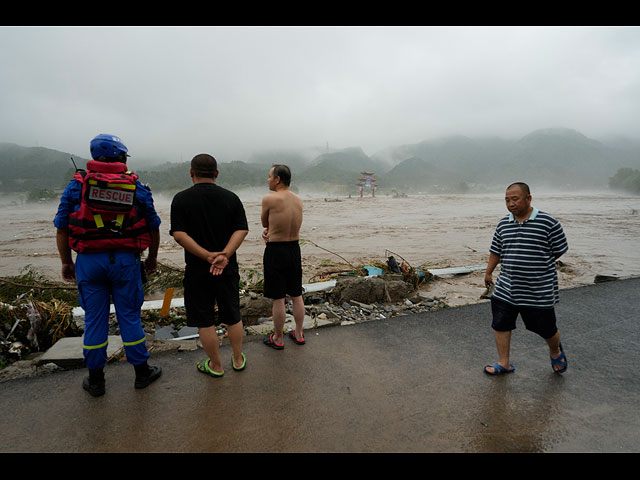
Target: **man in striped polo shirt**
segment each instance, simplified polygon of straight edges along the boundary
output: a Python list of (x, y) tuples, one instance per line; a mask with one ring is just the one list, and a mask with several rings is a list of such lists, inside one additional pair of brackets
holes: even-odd
[(483, 367), (486, 374), (495, 375), (514, 372), (514, 367), (509, 363), (511, 333), (516, 327), (516, 317), (520, 315), (527, 329), (541, 336), (548, 343), (553, 371), (559, 374), (566, 372), (567, 364), (557, 327), (554, 306), (559, 300), (556, 260), (569, 249), (561, 224), (554, 217), (531, 206), (531, 194), (527, 184), (520, 182), (508, 186), (505, 196), (506, 206), (510, 213), (499, 221), (490, 248), (490, 256), (485, 275), (485, 286), (493, 285), (492, 274), (499, 262), (502, 266), (491, 299), (494, 335), (499, 358), (497, 363)]

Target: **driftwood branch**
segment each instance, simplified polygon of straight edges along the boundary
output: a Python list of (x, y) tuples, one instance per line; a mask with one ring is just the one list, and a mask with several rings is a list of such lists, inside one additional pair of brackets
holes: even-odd
[(304, 241), (311, 244), (316, 247), (326, 251), (327, 252), (337, 256), (340, 258), (354, 269), (356, 269), (356, 267), (350, 262), (340, 255), (332, 251), (318, 245), (310, 240), (304, 239)]
[(6, 278), (0, 277), (0, 282), (8, 283), (15, 286), (27, 288), (48, 289), (76, 290), (76, 285), (50, 285), (28, 284), (23, 284), (10, 280)]

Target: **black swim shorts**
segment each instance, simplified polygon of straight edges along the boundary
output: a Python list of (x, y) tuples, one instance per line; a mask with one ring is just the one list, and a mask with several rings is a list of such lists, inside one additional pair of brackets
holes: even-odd
[(492, 297), (491, 304), (493, 318), (492, 323), (492, 328), (497, 331), (510, 331), (516, 328), (516, 320), (519, 313), (527, 329), (539, 335), (545, 339), (549, 339), (554, 336), (557, 331), (556, 317), (554, 308), (541, 308), (516, 306)]
[[(194, 268), (187, 265), (185, 269), (185, 275), (183, 280), (184, 292), (184, 301), (187, 317), (187, 326), (193, 327), (204, 328), (219, 324), (232, 325), (237, 323), (241, 320), (239, 299), (239, 276), (237, 272), (220, 275), (212, 275), (208, 269)], [(217, 313), (215, 308), (217, 304)]]
[(298, 241), (290, 241), (288, 242), (268, 242), (265, 249), (263, 257), (264, 275), (264, 296), (273, 299), (279, 299), (283, 298), (287, 295), (294, 297), (302, 295), (302, 269), (300, 248)]

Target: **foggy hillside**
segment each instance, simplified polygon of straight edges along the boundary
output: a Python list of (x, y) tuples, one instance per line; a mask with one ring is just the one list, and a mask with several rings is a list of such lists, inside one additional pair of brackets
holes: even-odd
[[(41, 147), (24, 147), (9, 143), (0, 143), (0, 191), (16, 192), (29, 191), (44, 188), (59, 188), (67, 183), (64, 179), (69, 178), (74, 170), (69, 154)], [(73, 157), (78, 165), (86, 165), (86, 159), (78, 159)]]
[[(373, 156), (387, 159), (396, 165), (380, 182), (388, 181), (398, 186), (404, 179), (406, 186), (417, 181), (409, 176), (411, 171), (421, 171), (415, 162), (422, 160), (433, 168), (433, 174), (424, 173), (420, 176), (428, 185), (464, 183), (501, 184), (517, 179), (553, 187), (604, 187), (620, 167), (638, 168), (640, 164), (640, 146), (626, 143), (624, 149), (617, 146), (610, 146), (587, 137), (574, 130), (563, 128), (539, 129), (517, 140), (506, 140), (497, 138), (475, 139), (458, 136), (388, 149)], [(408, 160), (413, 167), (409, 170), (402, 165)]]
[(296, 176), (298, 182), (303, 183), (323, 183), (347, 185), (354, 184), (362, 171), (368, 171), (379, 172), (389, 170), (389, 165), (385, 162), (380, 161), (367, 156), (361, 148), (355, 147), (322, 154), (312, 161), (310, 165)]
[[(354, 189), (360, 172), (366, 170), (375, 172), (380, 190), (426, 191), (435, 186), (467, 189), (476, 184), (494, 186), (516, 181), (557, 188), (605, 187), (620, 168), (640, 169), (640, 144), (619, 138), (607, 143), (591, 139), (574, 130), (565, 128), (549, 128), (534, 131), (520, 139), (450, 137), (387, 148), (369, 157), (360, 147), (330, 150), (319, 148), (298, 151), (286, 149), (254, 153), (247, 162), (237, 161), (219, 164), (219, 184), (229, 188), (264, 186), (270, 165), (278, 162), (290, 165), (293, 172), (293, 184), (311, 186), (321, 189), (329, 185), (344, 185)], [(0, 143), (0, 191), (17, 192), (40, 188), (61, 189), (69, 180), (73, 167), (68, 154), (40, 147), (24, 147)], [(189, 161), (168, 163), (151, 168), (137, 168), (133, 156), (129, 166), (157, 191), (174, 191), (191, 185), (188, 173)], [(84, 168), (87, 159), (75, 158), (78, 167)]]

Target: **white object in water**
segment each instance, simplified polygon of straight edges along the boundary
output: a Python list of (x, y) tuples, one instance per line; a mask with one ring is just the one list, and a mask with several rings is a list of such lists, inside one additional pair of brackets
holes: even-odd
[(470, 266), (462, 267), (454, 267), (439, 269), (428, 269), (429, 272), (435, 276), (464, 274), (471, 273), (475, 271), (482, 270), (486, 269), (487, 264), (483, 264), (479, 265)]

